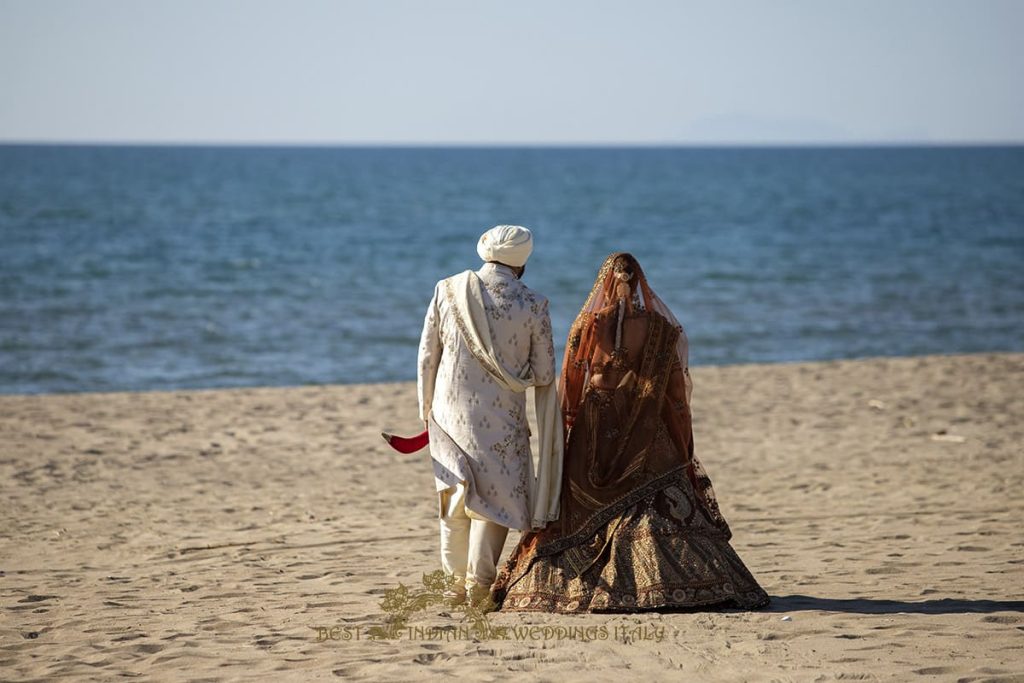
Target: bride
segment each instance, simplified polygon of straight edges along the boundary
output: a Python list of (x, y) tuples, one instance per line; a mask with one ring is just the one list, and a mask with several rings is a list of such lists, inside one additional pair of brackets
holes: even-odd
[(730, 545), (731, 532), (717, 505), (711, 482), (693, 451), (687, 338), (676, 318), (650, 288), (635, 257), (621, 252), (605, 259), (591, 293), (570, 330), (562, 371), (562, 413), (567, 434), (559, 519), (540, 531), (525, 533), (493, 585), (493, 597), (503, 611), (573, 612), (693, 607), (719, 604), (747, 608), (765, 607), (770, 600)]

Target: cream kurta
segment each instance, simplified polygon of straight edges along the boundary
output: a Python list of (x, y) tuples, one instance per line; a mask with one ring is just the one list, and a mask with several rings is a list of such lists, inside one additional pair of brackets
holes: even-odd
[[(467, 482), (466, 509), (508, 528), (530, 529), (531, 454), (525, 394), (501, 387), (470, 351), (460, 334), (443, 279), (436, 287), (425, 318), (418, 359), (418, 383), (421, 420), (430, 417), (430, 447), (438, 491), (463, 481)], [(526, 287), (507, 266), (487, 263), (477, 272), (484, 287), (484, 306), (491, 329), (492, 345), (502, 365), (521, 376), (531, 373), (536, 386), (545, 386), (555, 380), (555, 359), (547, 299)]]

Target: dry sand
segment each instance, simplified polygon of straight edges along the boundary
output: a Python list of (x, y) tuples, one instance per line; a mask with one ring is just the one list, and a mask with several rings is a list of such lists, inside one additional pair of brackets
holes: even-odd
[(836, 680), (1024, 680), (1024, 353), (695, 368), (695, 442), (735, 533), (734, 546), (775, 601), (767, 612), (717, 611), (638, 615), (490, 615), (489, 626), (581, 626), (578, 632), (539, 629), (506, 639), (454, 639), (470, 631), (460, 615), (435, 607), (411, 617), (412, 630), (396, 640), (368, 640), (364, 630), (382, 622), (381, 595), (401, 582), (419, 587), (421, 574), (438, 568), (436, 507), (427, 455), (393, 455), (377, 434), (383, 426), (410, 433), (417, 428), (412, 384), (173, 392), (0, 397), (0, 680), (80, 679), (229, 680), (259, 676), (274, 680), (417, 680), (455, 674), (471, 680)]

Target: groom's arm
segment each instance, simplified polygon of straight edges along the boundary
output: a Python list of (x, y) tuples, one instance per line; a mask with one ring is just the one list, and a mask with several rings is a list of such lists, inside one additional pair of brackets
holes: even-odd
[(431, 410), (437, 373), (443, 348), (441, 343), (439, 329), (438, 290), (436, 286), (434, 293), (427, 310), (424, 321), (418, 353), (418, 368), (417, 379), (419, 403), (419, 414), (422, 421), (426, 422)]
[(535, 316), (531, 338), (530, 361), (536, 386), (546, 386), (555, 380), (555, 361), (551, 322), (549, 312), (549, 303), (547, 299), (538, 296), (540, 306), (538, 314)]

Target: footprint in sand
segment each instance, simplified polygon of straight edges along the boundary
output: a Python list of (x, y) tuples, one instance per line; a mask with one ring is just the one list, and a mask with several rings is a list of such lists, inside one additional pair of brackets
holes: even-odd
[(422, 653), (414, 657), (413, 661), (419, 664), (423, 664), (428, 665), (433, 663), (438, 660), (444, 661), (452, 658), (452, 656), (442, 652), (438, 652), (436, 653)]
[(1006, 615), (990, 615), (982, 618), (981, 621), (990, 623), (1007, 624), (1016, 624), (1022, 620), (1018, 617)]

